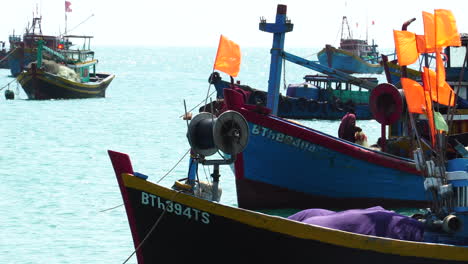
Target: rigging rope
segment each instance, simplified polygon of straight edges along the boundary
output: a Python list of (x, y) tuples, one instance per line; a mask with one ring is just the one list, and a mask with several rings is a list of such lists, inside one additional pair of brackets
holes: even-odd
[(160, 178), (157, 182), (158, 183), (162, 180), (170, 173), (171, 173), (174, 168), (178, 166), (178, 165), (190, 151), (190, 149), (188, 149), (185, 153), (179, 160), (165, 175)]
[[(164, 215), (165, 215), (167, 206), (165, 206), (163, 210), (163, 211), (154, 224), (144, 238), (136, 248), (131, 254), (123, 263), (123, 264), (127, 263), (132, 256), (141, 248), (147, 239), (155, 229)], [(177, 191), (176, 192), (170, 200), (174, 200), (176, 196), (181, 192)]]
[(12, 49), (14, 50), (9, 51), (5, 57), (0, 60), (0, 64), (2, 62), (10, 56), (17, 48)]
[(9, 87), (9, 86), (12, 82), (16, 81), (16, 78), (14, 79), (8, 83), (4, 86), (0, 88), (0, 91), (7, 87)]
[[(188, 112), (192, 112), (193, 110), (199, 106), (204, 102), (206, 102), (206, 99), (202, 99), (202, 101), (198, 104), (189, 110)], [(216, 91), (216, 90), (214, 91), (210, 94), (209, 94), (207, 98), (212, 96)], [(185, 115), (181, 115), (181, 116), (178, 117), (181, 118)]]
[[(165, 175), (160, 178), (157, 182), (158, 183), (168, 175), (171, 173), (174, 168), (178, 166), (178, 165), (189, 152), (191, 150), (189, 149), (179, 160)], [(111, 208), (105, 209), (98, 212), (103, 212), (112, 210), (117, 208), (123, 205), (123, 202), (122, 204), (115, 206)]]

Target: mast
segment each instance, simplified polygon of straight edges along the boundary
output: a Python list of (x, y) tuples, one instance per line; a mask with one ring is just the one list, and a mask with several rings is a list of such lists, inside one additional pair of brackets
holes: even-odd
[(341, 40), (346, 39), (344, 38), (345, 26), (346, 26), (348, 30), (348, 37), (346, 38), (351, 39), (353, 38), (352, 35), (350, 27), (346, 16), (343, 16), (342, 23), (341, 36)]
[(273, 115), (277, 115), (278, 111), (279, 89), (281, 78), (282, 57), (284, 56), (284, 48), (285, 34), (293, 30), (293, 24), (286, 18), (287, 6), (279, 4), (277, 8), (276, 20), (275, 23), (266, 23), (267, 20), (261, 19), (259, 26), (259, 29), (266, 32), (273, 33), (273, 42), (271, 50), (271, 59), (267, 98), (267, 107), (271, 109)]

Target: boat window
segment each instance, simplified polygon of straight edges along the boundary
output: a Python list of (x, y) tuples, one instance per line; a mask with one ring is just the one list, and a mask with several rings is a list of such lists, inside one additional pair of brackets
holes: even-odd
[(462, 67), (465, 58), (466, 50), (466, 46), (463, 46), (459, 47), (450, 47), (450, 57), (449, 64), (450, 62), (450, 67)]

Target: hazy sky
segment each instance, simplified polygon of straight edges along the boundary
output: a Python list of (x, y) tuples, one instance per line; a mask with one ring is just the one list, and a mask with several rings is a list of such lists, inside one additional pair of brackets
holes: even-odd
[[(423, 31), (421, 11), (431, 12), (438, 8), (451, 10), (456, 18), (459, 32), (468, 32), (468, 19), (465, 13), (468, 6), (468, 1), (464, 0), (404, 0), (383, 1), (357, 0), (286, 0), (282, 1), (260, 0), (195, 0), (180, 1), (176, 0), (128, 0), (124, 1), (96, 0), (70, 0), (72, 12), (67, 13), (69, 31), (94, 13), (94, 16), (71, 32), (71, 34), (85, 34), (94, 36), (94, 45), (146, 45), (169, 46), (217, 46), (220, 33), (244, 47), (252, 46), (271, 47), (272, 35), (258, 30), (259, 17), (263, 16), (270, 22), (274, 22), (277, 4), (286, 4), (288, 8), (288, 17), (294, 25), (294, 31), (286, 35), (286, 47), (321, 47), (327, 44), (338, 44), (342, 18), (347, 15), (354, 37), (366, 38), (366, 27), (369, 41), (374, 39), (381, 48), (393, 48), (393, 29), (400, 29), (403, 22), (413, 17), (417, 19), (408, 29), (421, 35)], [(14, 29), (16, 34), (22, 34), (37, 6), (43, 18), (42, 27), (43, 33), (54, 35), (64, 31), (65, 23), (64, 0), (14, 0), (3, 3), (0, 27), (0, 40), (6, 41)]]

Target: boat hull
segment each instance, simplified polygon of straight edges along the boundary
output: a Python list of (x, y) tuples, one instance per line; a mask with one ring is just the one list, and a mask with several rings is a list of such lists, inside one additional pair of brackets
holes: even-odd
[(236, 261), (243, 263), (303, 263), (306, 259), (319, 263), (397, 263), (401, 264), (412, 263), (463, 263), (468, 261), (468, 248), (464, 247), (406, 241), (356, 234), (302, 223), (279, 217), (219, 204), (166, 188), (134, 176), (129, 157), (125, 154), (109, 151), (124, 202), (136, 251), (138, 263), (180, 263), (200, 257), (212, 264), (227, 259), (231, 262)]
[(281, 207), (296, 208), (320, 207), (325, 208), (350, 208), (380, 205), (388, 208), (399, 207), (422, 207), (427, 205), (429, 197), (424, 189), (423, 179), (412, 161), (382, 152), (369, 149), (278, 117), (259, 113), (258, 107), (244, 104), (239, 93), (232, 89), (225, 89), (225, 101), (229, 110), (237, 111), (245, 117), (249, 125), (249, 142), (245, 150), (239, 155), (234, 167), (239, 207), (253, 209)]
[(70, 99), (93, 98), (100, 98), (105, 97), (105, 93), (108, 86), (115, 77), (113, 74), (99, 73), (95, 76), (99, 78), (99, 81), (94, 82), (82, 83), (75, 82), (40, 70), (29, 69), (28, 71), (23, 71), (17, 78), (18, 81), (27, 95), (29, 99), (41, 100), (54, 99)]
[(348, 73), (355, 73), (362, 74), (364, 73), (379, 74), (383, 72), (383, 66), (379, 64), (371, 64), (365, 61), (357, 56), (343, 50), (338, 49), (331, 47), (322, 49), (317, 55), (320, 64), (335, 69)]

